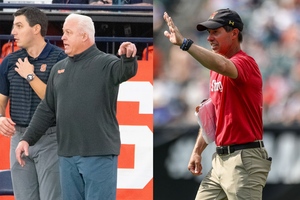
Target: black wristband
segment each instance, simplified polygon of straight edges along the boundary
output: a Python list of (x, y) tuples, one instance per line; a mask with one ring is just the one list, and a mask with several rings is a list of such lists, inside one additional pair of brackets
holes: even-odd
[(182, 45), (181, 44), (180, 49), (184, 50), (182, 51), (187, 51), (193, 43), (194, 42), (190, 39), (184, 38)]

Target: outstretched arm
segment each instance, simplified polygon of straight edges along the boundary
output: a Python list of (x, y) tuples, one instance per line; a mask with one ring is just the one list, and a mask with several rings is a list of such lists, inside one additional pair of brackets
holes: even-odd
[[(235, 66), (231, 60), (220, 54), (206, 49), (201, 46), (197, 45), (194, 44), (196, 43), (192, 43), (188, 45), (189, 47), (187, 51), (194, 58), (205, 67), (211, 70), (231, 78), (237, 78), (238, 74), (238, 72)], [(163, 16), (164, 19), (168, 26), (169, 30), (170, 31), (165, 31), (164, 34), (169, 40), (172, 44), (180, 46), (182, 45), (185, 46), (183, 43), (184, 43), (184, 38), (181, 34), (179, 30), (175, 25), (171, 17), (165, 12)], [(238, 33), (237, 30), (234, 30), (234, 37), (238, 37)]]

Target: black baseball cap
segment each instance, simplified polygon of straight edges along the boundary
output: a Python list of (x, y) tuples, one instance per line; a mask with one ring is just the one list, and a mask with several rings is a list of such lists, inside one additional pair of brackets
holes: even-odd
[(231, 26), (231, 27), (239, 29), (241, 32), (243, 29), (243, 23), (239, 15), (234, 11), (228, 8), (226, 9), (220, 9), (211, 14), (211, 15), (207, 21), (200, 23), (197, 26), (197, 30), (199, 31), (203, 31), (209, 29), (215, 29), (219, 28), (223, 26)]

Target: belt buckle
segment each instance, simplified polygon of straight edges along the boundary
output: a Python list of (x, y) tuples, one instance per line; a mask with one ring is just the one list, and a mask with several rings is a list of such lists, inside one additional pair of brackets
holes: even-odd
[(226, 155), (224, 154), (230, 155), (231, 154), (230, 150), (230, 146), (220, 146), (219, 148), (221, 151), (222, 152), (218, 155)]
[(230, 150), (230, 146), (227, 146), (228, 155), (232, 154), (231, 153)]

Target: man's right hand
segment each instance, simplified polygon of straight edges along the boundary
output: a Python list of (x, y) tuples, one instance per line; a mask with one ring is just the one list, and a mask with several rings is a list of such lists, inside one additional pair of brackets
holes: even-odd
[(202, 168), (201, 161), (202, 157), (199, 155), (195, 153), (192, 153), (188, 166), (188, 169), (192, 174), (197, 176), (202, 174)]
[(7, 118), (3, 116), (1, 117), (0, 118), (0, 133), (5, 136), (8, 137), (10, 137), (14, 135), (15, 131), (15, 126), (16, 124), (9, 118)]
[(164, 31), (164, 35), (168, 38), (170, 42), (174, 44), (179, 46), (182, 45), (184, 38), (179, 31), (177, 27), (174, 23), (171, 17), (165, 12), (163, 16), (164, 19), (167, 24), (169, 31)]
[(16, 157), (17, 160), (22, 167), (25, 165), (25, 162), (22, 157), (24, 156), (28, 156), (29, 154), (28, 152), (29, 146), (28, 142), (24, 141), (20, 141), (15, 151)]

